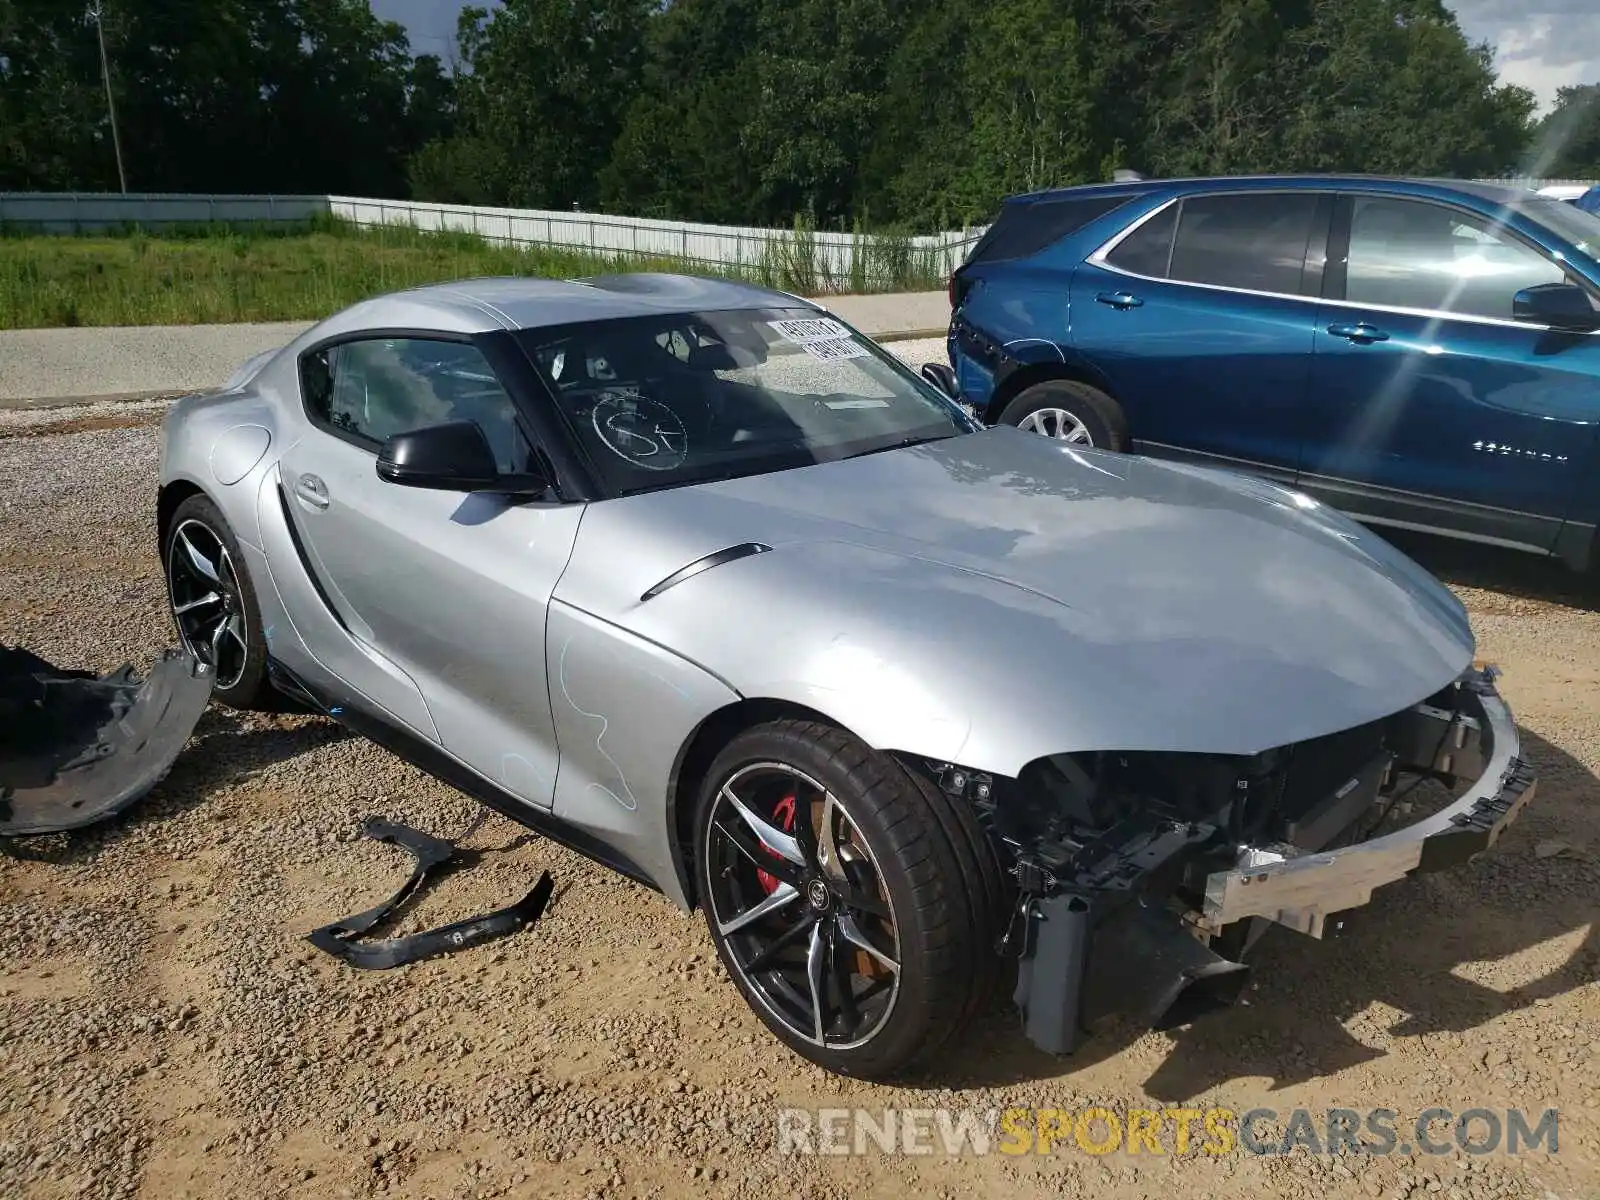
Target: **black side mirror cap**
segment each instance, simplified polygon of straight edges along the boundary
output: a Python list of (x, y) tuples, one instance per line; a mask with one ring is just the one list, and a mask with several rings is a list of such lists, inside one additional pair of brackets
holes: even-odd
[(474, 421), (456, 420), (395, 434), (384, 443), (376, 463), (377, 474), (383, 480), (397, 485), (457, 492), (490, 492), (508, 494), (543, 494), (549, 482), (538, 474), (509, 475), (501, 473), (485, 435)]
[(921, 376), (940, 390), (940, 392), (950, 399), (959, 402), (961, 398), (959, 389), (954, 372), (951, 367), (943, 363), (931, 362), (923, 365), (920, 370)]
[(1554, 329), (1572, 332), (1585, 332), (1600, 329), (1600, 314), (1591, 301), (1589, 293), (1581, 287), (1570, 283), (1550, 283), (1525, 288), (1517, 292), (1513, 299), (1513, 317), (1518, 321), (1547, 325)]

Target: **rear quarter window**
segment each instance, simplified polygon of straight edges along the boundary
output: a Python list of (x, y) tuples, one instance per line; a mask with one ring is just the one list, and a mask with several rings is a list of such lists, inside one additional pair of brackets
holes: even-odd
[(967, 265), (1026, 258), (1050, 246), (1102, 216), (1128, 203), (1137, 197), (1126, 195), (1069, 197), (1005, 205), (995, 223), (974, 248), (967, 260)]

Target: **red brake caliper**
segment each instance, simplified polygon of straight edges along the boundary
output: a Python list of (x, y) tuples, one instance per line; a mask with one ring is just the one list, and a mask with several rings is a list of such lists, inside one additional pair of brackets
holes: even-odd
[[(780, 829), (787, 833), (792, 832), (795, 818), (796, 794), (789, 794), (778, 801), (774, 808), (774, 818)], [(758, 869), (757, 874), (758, 881), (764, 892), (770, 895), (775, 891), (780, 881), (768, 872)], [(763, 853), (779, 860), (783, 857), (765, 846), (760, 846)]]

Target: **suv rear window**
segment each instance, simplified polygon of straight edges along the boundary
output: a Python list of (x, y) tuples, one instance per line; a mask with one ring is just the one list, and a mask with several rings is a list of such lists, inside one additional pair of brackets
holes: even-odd
[(1123, 241), (1107, 257), (1108, 265), (1140, 275), (1282, 294), (1299, 294), (1308, 246), (1314, 229), (1319, 202), (1317, 193), (1254, 193), (1188, 197), (1157, 214)]
[(996, 221), (980, 240), (966, 260), (967, 264), (1018, 259), (1034, 254), (1135, 198), (1128, 195), (1093, 195), (1007, 204)]

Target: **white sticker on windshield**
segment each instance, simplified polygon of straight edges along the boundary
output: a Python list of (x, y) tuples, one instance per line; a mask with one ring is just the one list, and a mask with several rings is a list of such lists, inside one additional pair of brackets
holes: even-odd
[(849, 337), (833, 339), (808, 341), (801, 343), (801, 349), (819, 361), (831, 361), (867, 357), (869, 352)]
[(768, 322), (785, 340), (802, 345), (812, 341), (846, 338), (850, 336), (849, 330), (838, 322), (827, 318), (811, 319), (791, 319)]
[(845, 410), (883, 408), (890, 407), (890, 400), (859, 398), (858, 399), (836, 400), (827, 400), (823, 401), (824, 406), (831, 410)]

